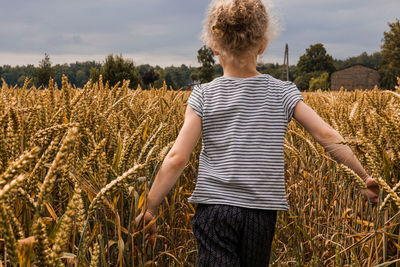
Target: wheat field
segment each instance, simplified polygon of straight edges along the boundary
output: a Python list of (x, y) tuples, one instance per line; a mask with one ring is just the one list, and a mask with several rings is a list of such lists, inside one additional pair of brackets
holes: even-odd
[[(169, 90), (166, 86), (158, 89), (142, 90), (130, 90), (128, 80), (111, 87), (100, 80), (97, 84), (89, 81), (82, 89), (73, 88), (64, 75), (61, 89), (51, 80), (47, 89), (36, 88), (27, 80), (22, 88), (11, 87), (3, 81), (0, 94), (0, 266), (195, 266), (197, 253), (195, 240), (191, 230), (191, 220), (195, 207), (186, 201), (194, 188), (201, 142), (196, 145), (191, 158), (176, 185), (160, 207), (158, 219), (158, 238), (155, 246), (151, 246), (141, 231), (137, 231), (133, 222), (145, 204), (145, 197), (157, 170), (176, 138), (183, 123), (186, 101), (190, 92)], [(400, 82), (395, 91), (371, 90), (303, 93), (305, 102), (340, 133), (381, 188), (380, 204), (374, 206), (362, 199), (355, 185), (363, 182), (344, 166), (337, 164), (294, 119), (290, 122), (285, 141), (285, 171), (288, 200), (291, 207), (288, 212), (279, 212), (278, 216), (271, 261), (272, 266), (374, 266), (385, 263), (400, 266), (400, 102)]]

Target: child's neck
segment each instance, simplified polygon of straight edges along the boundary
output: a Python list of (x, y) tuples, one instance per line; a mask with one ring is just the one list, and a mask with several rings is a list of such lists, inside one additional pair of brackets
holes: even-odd
[(255, 76), (260, 74), (257, 70), (256, 68), (257, 64), (257, 59), (251, 59), (244, 61), (246, 62), (241, 64), (237, 61), (230, 61), (228, 62), (219, 57), (219, 60), (223, 69), (224, 75), (225, 76), (232, 77), (245, 78)]

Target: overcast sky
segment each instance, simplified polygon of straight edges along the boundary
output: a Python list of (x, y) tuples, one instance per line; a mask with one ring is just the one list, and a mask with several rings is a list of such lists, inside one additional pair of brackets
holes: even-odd
[[(91, 60), (102, 62), (108, 54), (121, 54), (125, 58), (133, 59), (136, 64), (146, 63), (163, 66), (187, 64), (197, 66), (197, 51), (202, 45), (200, 37), (204, 15), (210, 0), (70, 0), (66, 1), (54, 0), (0, 0), (0, 64), (21, 65), (32, 64), (37, 65), (47, 52), (54, 64)], [(271, 12), (278, 18), (283, 29), (278, 38), (270, 44), (263, 57), (264, 62), (283, 62), (284, 44), (289, 43), (290, 63), (294, 65), (310, 44), (321, 42), (334, 58), (343, 59), (360, 54), (365, 51), (369, 53), (379, 51), (382, 43), (383, 33), (389, 29), (387, 23), (400, 18), (400, 0), (274, 0)]]

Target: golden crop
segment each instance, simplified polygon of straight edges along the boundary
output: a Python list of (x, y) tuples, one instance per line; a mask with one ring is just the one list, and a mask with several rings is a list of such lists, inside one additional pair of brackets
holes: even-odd
[[(159, 166), (173, 144), (183, 123), (184, 113), (189, 92), (167, 90), (166, 85), (158, 90), (130, 90), (126, 81), (111, 88), (108, 84), (88, 82), (83, 89), (72, 88), (64, 75), (61, 90), (52, 80), (46, 90), (30, 87), (27, 79), (23, 88), (9, 87), (4, 81), (0, 93), (0, 266), (194, 266), (196, 261), (196, 245), (191, 229), (191, 219), (195, 208), (186, 200), (194, 188), (201, 142), (197, 146), (181, 177), (160, 208), (158, 220), (159, 237), (155, 248), (151, 246), (140, 231), (136, 231), (133, 221), (145, 204), (145, 196)], [(365, 167), (381, 186), (382, 196), (379, 206), (372, 206), (361, 198), (356, 185), (363, 186), (363, 181), (345, 166), (339, 165), (293, 119), (288, 128), (285, 144), (286, 175), (288, 198), (291, 210), (279, 213), (271, 263), (275, 266), (301, 265), (312, 266), (369, 266), (400, 259), (400, 89), (394, 92), (376, 90), (303, 93), (305, 102), (346, 138), (345, 144), (351, 146)]]

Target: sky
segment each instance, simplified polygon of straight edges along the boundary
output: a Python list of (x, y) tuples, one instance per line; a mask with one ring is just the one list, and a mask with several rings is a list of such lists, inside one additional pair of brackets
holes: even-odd
[[(203, 45), (200, 39), (202, 24), (210, 0), (70, 0), (66, 1), (54, 0), (0, 0), (0, 66), (7, 64), (11, 66), (33, 64), (37, 66), (46, 52), (54, 65), (92, 60), (103, 63), (108, 54), (121, 54), (125, 58), (132, 59), (137, 65), (147, 63), (153, 65), (167, 66), (184, 64), (198, 67), (197, 50)], [(285, 42), (289, 45), (289, 64), (296, 64), (299, 58), (311, 44), (323, 43), (328, 53), (338, 59), (345, 59), (352, 56), (357, 56), (363, 52), (372, 53), (380, 50), (382, 44), (383, 32), (389, 30), (388, 22), (393, 22), (400, 17), (400, 0), (268, 0), (270, 13), (279, 23), (281, 31), (277, 39), (271, 41), (260, 61), (264, 62), (283, 63)]]

